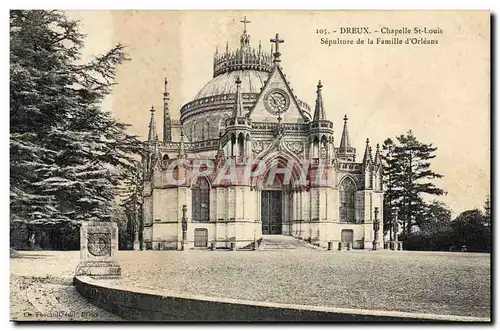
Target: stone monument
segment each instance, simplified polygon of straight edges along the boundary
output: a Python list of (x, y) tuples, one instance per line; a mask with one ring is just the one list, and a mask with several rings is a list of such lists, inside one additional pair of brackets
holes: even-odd
[(121, 275), (121, 268), (114, 260), (115, 254), (118, 249), (118, 228), (116, 223), (112, 222), (85, 222), (81, 225), (80, 232), (80, 262), (76, 269), (76, 276), (89, 276), (95, 278), (119, 278)]

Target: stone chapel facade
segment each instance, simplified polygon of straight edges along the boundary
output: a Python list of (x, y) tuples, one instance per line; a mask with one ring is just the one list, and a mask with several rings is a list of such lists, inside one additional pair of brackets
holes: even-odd
[[(323, 247), (332, 242), (336, 248), (339, 242), (357, 249), (371, 249), (376, 236), (374, 230), (377, 225), (382, 230), (383, 200), (382, 166), (378, 143), (374, 156), (368, 138), (361, 163), (356, 160), (356, 149), (350, 144), (347, 115), (343, 117), (343, 126), (339, 145), (335, 144), (334, 122), (327, 118), (323, 103), (321, 81), (316, 88), (316, 99), (314, 109), (295, 95), (281, 65), (279, 48), (282, 41), (277, 34), (271, 41), (274, 45), (268, 54), (260, 46), (252, 49), (245, 18), (239, 48), (215, 53), (213, 61), (213, 77), (192, 100), (181, 108), (179, 121), (170, 117), (167, 79), (163, 96), (163, 140), (158, 139), (154, 108), (152, 108), (148, 139), (146, 143), (147, 153), (143, 156), (144, 190), (142, 237), (146, 249), (237, 248), (253, 247), (265, 235), (279, 234), (296, 237)], [(375, 240), (382, 248), (382, 235)]]

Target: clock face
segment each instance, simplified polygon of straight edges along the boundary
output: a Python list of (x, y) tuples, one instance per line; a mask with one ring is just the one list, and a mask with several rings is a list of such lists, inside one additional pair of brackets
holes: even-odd
[(284, 112), (289, 108), (290, 102), (289, 98), (285, 91), (276, 88), (271, 90), (267, 92), (264, 98), (264, 103), (267, 111), (274, 115), (278, 115)]

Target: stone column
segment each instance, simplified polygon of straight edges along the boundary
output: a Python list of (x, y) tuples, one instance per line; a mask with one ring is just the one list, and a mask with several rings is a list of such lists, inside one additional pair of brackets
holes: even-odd
[(187, 220), (186, 216), (187, 210), (187, 206), (185, 203), (182, 207), (182, 237), (181, 250), (187, 250), (188, 246), (187, 248)]
[(134, 237), (133, 248), (135, 251), (139, 251), (140, 250), (139, 233), (140, 228), (139, 223), (139, 219), (138, 215), (136, 195), (134, 193), (134, 200), (133, 198), (134, 208), (134, 222), (135, 220), (134, 229)]
[(378, 235), (379, 227), (378, 216), (379, 210), (378, 212), (378, 207), (375, 207), (374, 210), (374, 218), (373, 223), (374, 237), (372, 247), (373, 250), (377, 250), (378, 242)]

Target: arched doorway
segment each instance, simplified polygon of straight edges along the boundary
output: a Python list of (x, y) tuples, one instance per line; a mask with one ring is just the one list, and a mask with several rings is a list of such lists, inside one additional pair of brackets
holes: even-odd
[(286, 157), (282, 154), (274, 153), (264, 159), (266, 169), (259, 178), (259, 200), (260, 216), (263, 235), (276, 235), (280, 234), (291, 235), (292, 227), (294, 204), (294, 193), (289, 189), (300, 180), (300, 174), (299, 163), (291, 155)]
[(282, 195), (282, 190), (268, 190), (262, 190), (261, 195), (261, 210), (262, 232), (263, 235), (274, 234), (282, 234), (283, 230), (282, 221), (283, 223), (282, 214), (283, 214), (282, 210), (283, 206)]

